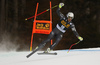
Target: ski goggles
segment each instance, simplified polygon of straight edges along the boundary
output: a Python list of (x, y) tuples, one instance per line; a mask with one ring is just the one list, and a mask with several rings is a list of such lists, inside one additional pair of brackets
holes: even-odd
[(73, 19), (73, 17), (68, 17), (68, 19)]

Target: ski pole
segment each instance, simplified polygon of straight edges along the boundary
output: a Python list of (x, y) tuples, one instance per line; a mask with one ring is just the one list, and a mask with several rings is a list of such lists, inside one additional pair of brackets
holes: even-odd
[[(46, 10), (36, 15), (37, 16), (38, 16), (50, 10), (51, 9), (52, 9), (58, 6), (59, 5), (57, 5), (53, 6), (53, 7)], [(36, 16), (31, 16), (31, 17), (24, 19), (27, 20), (28, 20), (35, 17)]]
[(73, 46), (79, 43), (80, 41), (77, 42), (71, 45), (67, 53), (69, 53), (69, 52), (72, 47)]

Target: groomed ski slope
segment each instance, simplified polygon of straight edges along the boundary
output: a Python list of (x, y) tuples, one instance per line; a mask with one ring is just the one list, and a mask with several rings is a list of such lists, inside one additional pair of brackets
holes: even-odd
[(69, 51), (71, 52), (67, 53), (68, 50), (63, 50), (53, 51), (51, 52), (56, 52), (59, 54), (57, 55), (39, 55), (37, 54), (38, 52), (42, 52), (44, 51), (39, 51), (33, 55), (31, 57), (27, 58), (26, 59), (26, 55), (27, 55), (31, 52), (0, 52), (0, 65), (100, 65), (100, 48), (92, 48), (88, 49), (79, 49), (71, 50)]

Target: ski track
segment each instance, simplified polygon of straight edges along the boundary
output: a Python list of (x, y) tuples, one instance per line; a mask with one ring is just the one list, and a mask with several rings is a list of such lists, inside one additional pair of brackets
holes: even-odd
[(69, 51), (71, 52), (67, 53), (68, 50), (63, 50), (53, 51), (51, 52), (56, 52), (59, 54), (55, 55), (38, 55), (37, 53), (43, 52), (44, 51), (39, 51), (33, 55), (28, 58), (25, 57), (31, 52), (0, 52), (0, 65), (42, 65), (40, 64), (45, 65), (100, 65), (100, 48), (91, 48), (89, 49), (79, 49), (71, 50)]

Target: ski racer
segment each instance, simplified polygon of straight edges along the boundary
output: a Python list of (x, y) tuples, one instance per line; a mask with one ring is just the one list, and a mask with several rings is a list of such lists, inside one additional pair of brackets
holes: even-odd
[(72, 23), (72, 19), (74, 19), (74, 14), (72, 12), (68, 12), (68, 15), (67, 13), (66, 18), (60, 11), (60, 10), (64, 5), (64, 3), (60, 3), (58, 8), (57, 11), (58, 16), (60, 17), (60, 21), (59, 22), (53, 30), (52, 30), (47, 39), (40, 43), (33, 51), (34, 53), (45, 46), (47, 42), (48, 42), (55, 37), (56, 39), (54, 43), (48, 48), (47, 49), (47, 50), (43, 52), (47, 53), (54, 49), (54, 48), (59, 42), (62, 38), (63, 37), (63, 33), (65, 33), (67, 29), (68, 30), (70, 28), (71, 28), (73, 32), (80, 41), (83, 41), (83, 38), (80, 36), (79, 35), (76, 30), (75, 27), (76, 26)]

